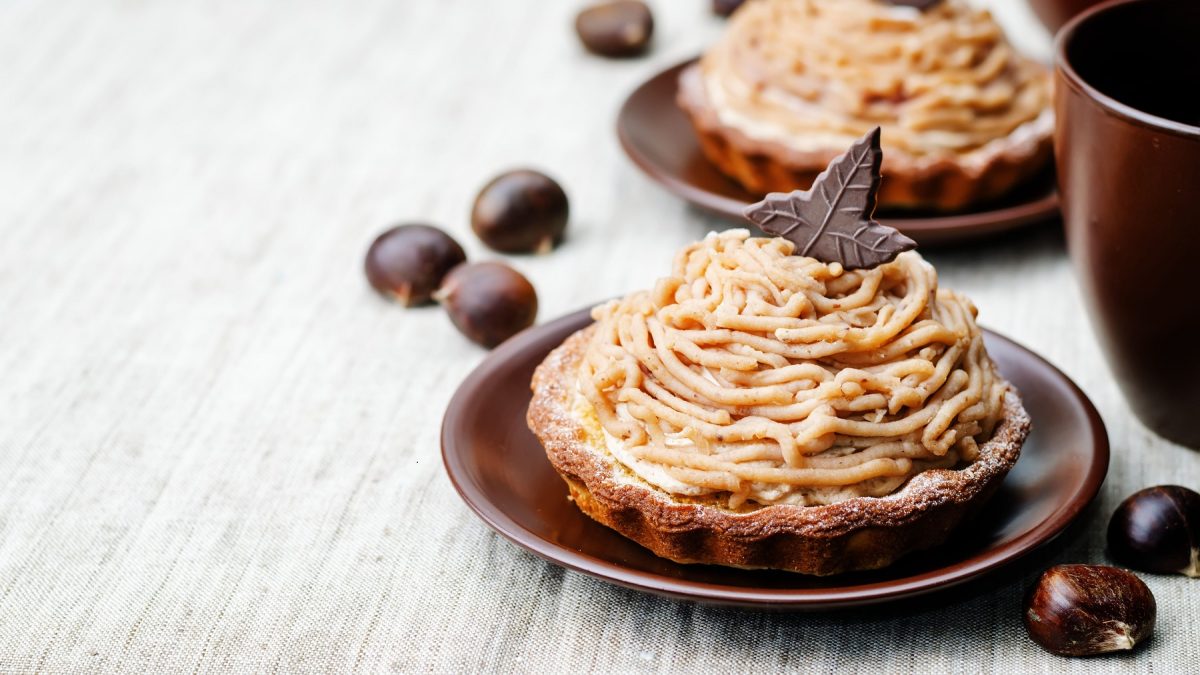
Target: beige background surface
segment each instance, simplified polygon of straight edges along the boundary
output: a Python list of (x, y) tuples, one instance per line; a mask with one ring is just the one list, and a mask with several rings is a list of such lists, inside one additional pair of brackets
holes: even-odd
[[(651, 282), (678, 246), (717, 225), (651, 184), (621, 156), (611, 127), (621, 98), (641, 79), (697, 51), (721, 30), (703, 0), (658, 1), (656, 47), (647, 59), (613, 63), (582, 54), (569, 27), (577, 2), (421, 0), (152, 2), (137, 0), (0, 0), (0, 672), (417, 671), (873, 671), (1180, 672), (1200, 663), (1200, 581), (1147, 576), (1159, 600), (1159, 628), (1149, 648), (1128, 657), (1073, 662), (1048, 656), (1027, 640), (1018, 618), (1024, 580), (944, 608), (794, 616), (707, 608), (640, 595), (542, 562), (494, 535), (461, 504), (440, 467), (437, 426), (448, 397), (485, 353), (458, 337), (439, 310), (402, 311), (371, 294), (361, 274), (361, 256), (376, 231), (397, 220), (430, 220), (454, 232), (476, 258), (490, 257), (465, 226), (472, 194), (492, 174), (515, 165), (536, 165), (559, 177), (574, 201), (570, 239), (553, 256), (510, 259), (539, 287), (543, 320)], [(1103, 562), (1103, 519), (1125, 493), (1166, 480), (1200, 487), (1200, 455), (1154, 438), (1131, 418), (1097, 352), (1055, 229), (1052, 225), (963, 249), (929, 251), (945, 282), (974, 296), (985, 323), (1022, 341), (1064, 369), (1091, 395), (1108, 423), (1115, 457), (1098, 514), (1057, 560)], [(1048, 43), (1019, 0), (995, 0), (994, 6), (1024, 44), (1045, 55)]]

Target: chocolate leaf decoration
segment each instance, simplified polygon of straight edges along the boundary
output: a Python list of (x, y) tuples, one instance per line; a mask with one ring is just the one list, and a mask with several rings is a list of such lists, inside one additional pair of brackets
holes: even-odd
[(941, 2), (941, 0), (883, 0), (886, 2), (894, 6), (903, 6), (912, 7), (917, 9), (923, 11)]
[(882, 151), (880, 145), (881, 130), (877, 127), (832, 161), (817, 178), (810, 190), (768, 194), (764, 200), (746, 208), (743, 215), (766, 233), (786, 238), (796, 244), (794, 255), (813, 257), (828, 263), (839, 262), (846, 269), (868, 268), (889, 262), (902, 252), (917, 247), (915, 242), (895, 229), (872, 220), (879, 186)]

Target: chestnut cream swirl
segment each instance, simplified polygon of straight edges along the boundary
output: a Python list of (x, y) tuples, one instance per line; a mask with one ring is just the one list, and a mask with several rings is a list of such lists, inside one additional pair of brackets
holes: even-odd
[(987, 154), (986, 146), (1028, 124), (1030, 136), (1047, 131), (1052, 126), (1050, 76), (1045, 68), (1015, 53), (989, 12), (972, 8), (961, 0), (945, 0), (924, 11), (875, 0), (753, 0), (735, 14), (724, 37), (702, 58), (703, 81), (722, 121), (753, 138), (781, 142), (801, 151), (844, 146), (876, 126), (882, 126), (889, 152), (900, 151), (931, 162), (939, 155)]
[(659, 280), (652, 291), (638, 292), (595, 309), (596, 329), (585, 352), (579, 380), (580, 402), (594, 409), (613, 456), (639, 478), (679, 497), (727, 496), (731, 508), (780, 503), (825, 504), (856, 496), (881, 496), (891, 493), (918, 472), (972, 461), (1000, 418), (1006, 387), (987, 356), (970, 301), (948, 290), (938, 290), (935, 270), (913, 251), (874, 269), (852, 271), (793, 254), (793, 244), (783, 238), (751, 238), (746, 230), (731, 230), (688, 246), (676, 256), (671, 276)]

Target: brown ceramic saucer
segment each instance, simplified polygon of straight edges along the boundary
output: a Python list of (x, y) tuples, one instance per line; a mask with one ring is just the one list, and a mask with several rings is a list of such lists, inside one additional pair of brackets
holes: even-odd
[(981, 516), (945, 545), (914, 556), (884, 570), (820, 578), (782, 572), (679, 564), (661, 558), (582, 514), (569, 500), (566, 484), (552, 468), (539, 441), (526, 426), (525, 413), (531, 397), (529, 383), (536, 365), (570, 334), (590, 323), (589, 310), (582, 310), (519, 334), (493, 351), (461, 385), (448, 406), (442, 426), (442, 456), (449, 477), (468, 506), (501, 535), (548, 561), (636, 590), (709, 603), (801, 610), (831, 609), (881, 603), (930, 593), (961, 584), (1013, 563), (1057, 537), (1096, 496), (1107, 471), (1109, 456), (1107, 434), (1099, 415), (1083, 392), (1051, 364), (1005, 337), (987, 331), (987, 346), (1003, 375), (1018, 387), (1035, 425), (1019, 461)]
[[(690, 122), (675, 100), (679, 72), (695, 60), (690, 60), (663, 71), (642, 84), (627, 98), (618, 115), (617, 131), (622, 147), (636, 165), (668, 190), (690, 203), (707, 211), (744, 223), (741, 213), (745, 206), (762, 198), (745, 190), (714, 167), (703, 155)], [(1028, 182), (1000, 201), (975, 208), (968, 212), (945, 213), (925, 211), (880, 211), (876, 217), (883, 223), (899, 229), (922, 245), (952, 243), (1007, 231), (1056, 217), (1059, 213), (1059, 201), (1052, 169)]]

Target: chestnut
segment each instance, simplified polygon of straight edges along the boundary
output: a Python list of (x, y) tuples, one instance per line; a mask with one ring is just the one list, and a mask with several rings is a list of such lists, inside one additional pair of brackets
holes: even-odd
[(382, 294), (406, 306), (428, 303), (448, 271), (467, 260), (465, 252), (453, 238), (438, 228), (421, 224), (407, 224), (394, 227), (380, 234), (367, 249), (364, 266), (367, 278), (372, 287)]
[(472, 210), (471, 223), (473, 230), (486, 245), (495, 250), (507, 253), (547, 252), (562, 239), (568, 222), (569, 208), (566, 194), (557, 182), (540, 172), (528, 169), (518, 169), (501, 174), (484, 186), (476, 197)]
[(1098, 565), (1066, 564), (1052, 567), (1043, 573), (1027, 597), (1024, 621), (1030, 637), (1049, 652), (1066, 656), (1085, 656), (1130, 649), (1150, 636), (1155, 625), (1156, 602), (1149, 588), (1133, 573), (1118, 568)]
[(1119, 562), (1135, 569), (1157, 573), (1182, 574), (1192, 578), (1200, 577), (1200, 494), (1185, 487), (1173, 485), (1146, 488), (1135, 493), (1120, 504), (1110, 519), (1107, 534), (1108, 549), (1111, 556)]
[(518, 332), (532, 325), (536, 317), (538, 304), (535, 289), (525, 277), (511, 267), (499, 262), (482, 262), (460, 265), (447, 275), (434, 297), (446, 310), (455, 326), (469, 339), (488, 348), (494, 347)]
[(577, 15), (575, 29), (585, 48), (598, 55), (616, 58), (635, 56), (645, 51), (653, 32), (653, 16), (648, 6), (639, 0), (612, 0), (585, 8)]
[(728, 17), (743, 4), (743, 0), (712, 0), (712, 10), (714, 14), (724, 17)]

